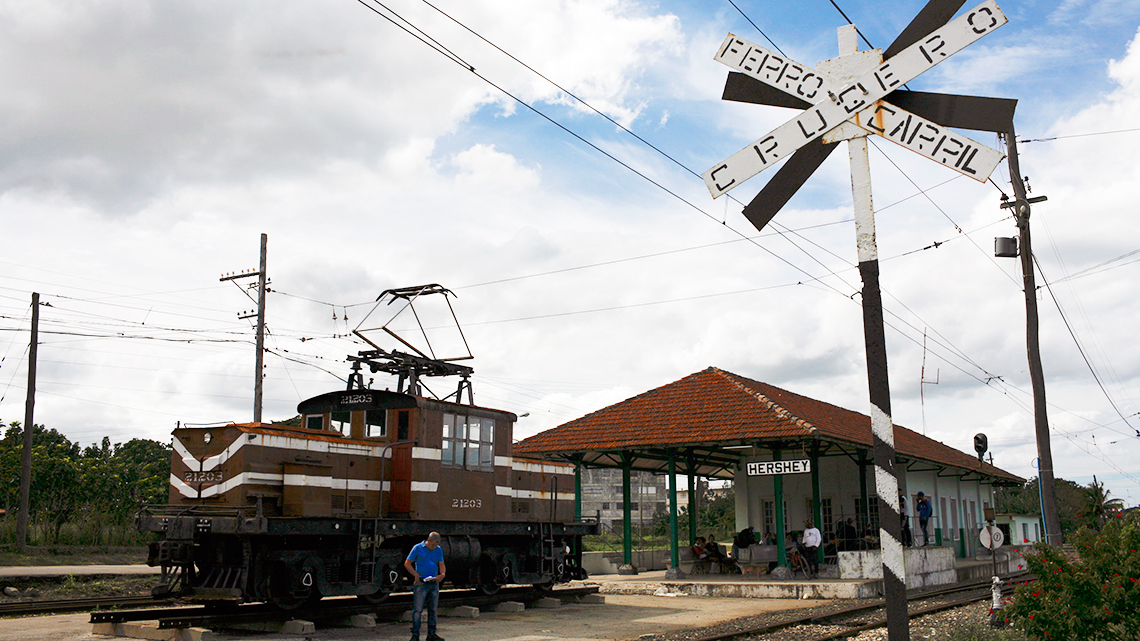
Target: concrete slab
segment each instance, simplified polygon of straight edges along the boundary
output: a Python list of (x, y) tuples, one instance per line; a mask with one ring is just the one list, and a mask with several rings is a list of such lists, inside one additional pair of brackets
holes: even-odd
[[(190, 628), (174, 630), (159, 630), (154, 623), (102, 623), (98, 624), (91, 624), (92, 635), (98, 635), (157, 641), (219, 641), (219, 636), (212, 631), (202, 628)], [(0, 634), (0, 638), (4, 638), (4, 635)]]
[(287, 635), (307, 635), (315, 632), (316, 628), (314, 622), (296, 619), (285, 622), (281, 627), (280, 633)]
[(375, 614), (359, 614), (348, 618), (346, 622), (348, 627), (361, 628), (374, 628), (378, 622)]
[(477, 618), (480, 614), (480, 610), (478, 607), (470, 606), (457, 606), (459, 607), (441, 608), (439, 611), (439, 617), (464, 618)]

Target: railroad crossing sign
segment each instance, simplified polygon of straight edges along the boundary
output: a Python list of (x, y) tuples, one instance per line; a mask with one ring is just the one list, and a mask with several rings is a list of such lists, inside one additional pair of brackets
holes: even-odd
[[(845, 63), (873, 63), (872, 67), (843, 82), (833, 74), (817, 71), (730, 34), (721, 45), (716, 60), (772, 87), (806, 101), (816, 101), (808, 109), (701, 175), (715, 199), (814, 140), (848, 122), (926, 156), (963, 174), (984, 182), (1004, 155), (881, 99), (953, 54), (1008, 22), (993, 0), (987, 0), (962, 16), (942, 26), (886, 61), (875, 61), (876, 52), (867, 52)], [(850, 70), (851, 65), (837, 64), (833, 68)]]
[[(881, 104), (902, 110), (941, 126), (1006, 134), (1011, 131), (1017, 100), (935, 93), (897, 89), (880, 100)], [(774, 75), (768, 83), (746, 72), (734, 71), (729, 73), (722, 96), (726, 100), (805, 110), (811, 109), (826, 93), (823, 82), (830, 82), (823, 75), (795, 62), (785, 60), (788, 64), (782, 78), (780, 70), (770, 70)], [(799, 147), (744, 209), (742, 213), (759, 230), (767, 224), (836, 148), (836, 140), (825, 141), (820, 135)], [(902, 51), (931, 37), (936, 30), (947, 23), (964, 4), (964, 0), (931, 0), (882, 54), (882, 60), (888, 64)], [(760, 55), (765, 67), (775, 66), (777, 60)], [(725, 44), (717, 50), (717, 59), (724, 56)], [(914, 139), (933, 133), (925, 128)], [(976, 162), (962, 162), (972, 168), (981, 166)], [(809, 73), (813, 73), (821, 80), (813, 81)], [(819, 93), (811, 95), (817, 83)]]
[(890, 641), (909, 640), (900, 513), (884, 328), (866, 138), (868, 134), (879, 135), (975, 179), (984, 181), (1004, 155), (945, 128), (958, 127), (1012, 134), (1015, 101), (999, 99), (900, 91), (904, 84), (1008, 21), (993, 0), (987, 0), (953, 21), (964, 0), (930, 0), (885, 52), (878, 50), (859, 52), (854, 24), (839, 28), (840, 56), (813, 69), (729, 34), (714, 58), (732, 68), (722, 98), (799, 109), (803, 112), (701, 175), (715, 199), (767, 168), (786, 158), (779, 172), (741, 212), (760, 231), (829, 155), (839, 141), (848, 140), (859, 269), (863, 283), (862, 302), (869, 386), (871, 431), (878, 502), (888, 634)]

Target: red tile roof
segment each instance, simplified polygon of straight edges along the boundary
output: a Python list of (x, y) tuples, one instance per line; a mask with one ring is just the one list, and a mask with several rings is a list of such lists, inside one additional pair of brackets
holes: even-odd
[[(683, 448), (718, 451), (727, 445), (773, 441), (818, 441), (869, 449), (872, 443), (869, 416), (712, 367), (515, 443), (515, 454), (561, 458), (592, 452), (637, 451)], [(1025, 482), (1020, 478), (937, 441), (896, 425), (895, 434), (897, 455), (976, 472), (1008, 482)]]

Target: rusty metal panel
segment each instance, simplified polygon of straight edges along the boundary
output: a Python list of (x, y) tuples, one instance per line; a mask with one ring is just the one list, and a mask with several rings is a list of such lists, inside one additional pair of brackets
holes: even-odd
[(1010, 99), (899, 90), (889, 95), (886, 100), (892, 104), (947, 127), (1004, 133), (1008, 132), (1013, 122), (1014, 113), (1017, 103), (1017, 99)]
[(754, 226), (757, 230), (762, 230), (833, 151), (838, 143), (824, 144), (821, 139), (817, 139), (797, 151), (779, 170), (757, 195), (744, 208), (742, 213)]
[(884, 59), (889, 59), (929, 34), (947, 23), (966, 1), (964, 0), (930, 0), (893, 42), (883, 53)]
[(322, 464), (285, 462), (283, 466), (284, 481), (283, 494), (283, 515), (288, 516), (326, 517), (332, 515), (331, 494), (331, 466)]

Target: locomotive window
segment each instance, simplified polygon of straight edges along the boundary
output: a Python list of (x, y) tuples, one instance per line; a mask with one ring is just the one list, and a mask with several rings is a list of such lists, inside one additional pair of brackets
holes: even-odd
[(324, 419), (323, 415), (307, 415), (305, 418), (305, 428), (313, 430), (324, 430)]
[(493, 461), (494, 423), (493, 419), (444, 414), (441, 462), (444, 466), (488, 470), (493, 469)]
[(351, 418), (351, 413), (348, 411), (335, 411), (331, 413), (331, 420), (332, 424), (331, 428), (346, 435), (349, 433), (349, 429)]
[(366, 437), (381, 437), (386, 436), (386, 410), (371, 410), (366, 410), (365, 420), (366, 426)]

